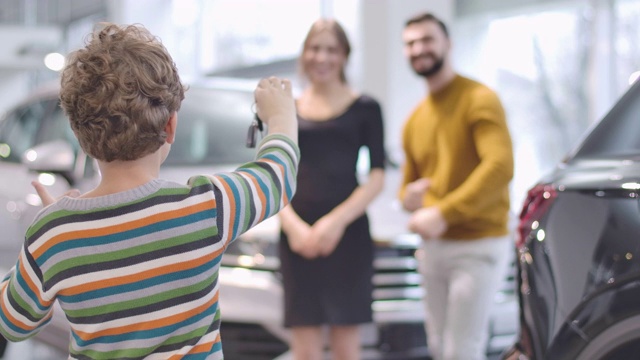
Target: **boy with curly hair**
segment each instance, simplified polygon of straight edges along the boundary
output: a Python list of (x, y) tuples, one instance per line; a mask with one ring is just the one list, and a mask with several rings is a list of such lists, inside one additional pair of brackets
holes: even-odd
[(177, 115), (185, 91), (172, 58), (159, 40), (141, 26), (105, 24), (94, 32), (85, 47), (72, 53), (61, 77), (61, 104), (84, 151), (98, 161), (102, 179), (95, 189), (77, 197), (63, 196), (55, 202), (40, 184), (34, 184), (46, 206), (36, 217), (27, 232), (25, 242), (16, 265), (0, 282), (0, 333), (11, 341), (21, 341), (36, 333), (51, 320), (53, 303), (58, 301), (70, 324), (69, 359), (222, 359), (218, 274), (221, 257), (230, 242), (247, 230), (286, 206), (294, 195), (299, 151), (297, 145), (297, 126), (290, 82), (273, 77), (260, 80), (254, 93), (258, 114), (268, 125), (269, 133), (260, 144), (255, 161), (247, 163), (233, 172), (193, 176), (186, 185), (159, 179), (159, 170), (173, 143), (179, 122)]

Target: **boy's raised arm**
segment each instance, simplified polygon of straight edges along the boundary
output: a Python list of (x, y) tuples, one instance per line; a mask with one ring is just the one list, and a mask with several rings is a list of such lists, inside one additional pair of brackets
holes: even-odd
[(298, 132), (295, 105), (292, 94), (291, 82), (272, 77), (260, 81), (255, 91), (255, 96), (258, 115), (268, 126), (268, 134), (259, 145), (256, 161), (242, 165), (233, 172), (214, 175), (211, 180), (217, 188), (216, 195), (218, 227), (223, 240), (227, 243), (265, 219), (274, 215), (288, 204), (293, 197), (296, 189), (297, 169), (300, 155), (296, 140)]

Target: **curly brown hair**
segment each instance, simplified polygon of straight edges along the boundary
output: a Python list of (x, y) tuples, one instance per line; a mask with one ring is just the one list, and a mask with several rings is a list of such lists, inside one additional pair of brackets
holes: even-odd
[(165, 142), (167, 135), (164, 129), (170, 116), (180, 108), (186, 89), (180, 80), (176, 66), (168, 52), (159, 39), (139, 24), (123, 26), (103, 22), (90, 36), (85, 47), (69, 54), (66, 65), (62, 73), (60, 94), (61, 106), (69, 118), (71, 126), (83, 150), (92, 157), (106, 162), (135, 160), (158, 150)]

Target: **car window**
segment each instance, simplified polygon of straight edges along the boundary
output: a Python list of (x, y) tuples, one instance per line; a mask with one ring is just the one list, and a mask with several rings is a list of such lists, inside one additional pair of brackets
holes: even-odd
[(179, 165), (208, 165), (239, 164), (252, 160), (255, 156), (255, 149), (250, 149), (245, 146), (247, 130), (252, 121), (253, 115), (251, 108), (253, 101), (253, 93), (244, 91), (191, 88), (185, 93), (185, 98), (178, 113), (178, 121), (176, 139), (164, 164), (172, 166)]
[(80, 176), (85, 179), (95, 178), (97, 170), (95, 161), (81, 151), (79, 143), (72, 130), (68, 118), (61, 107), (59, 102), (56, 102), (48, 121), (44, 122), (41, 132), (38, 137), (37, 143), (44, 143), (59, 140), (63, 140), (71, 145), (76, 156), (76, 168), (79, 169)]
[(47, 113), (55, 104), (55, 100), (43, 100), (19, 107), (14, 110), (9, 112), (6, 117), (0, 124), (0, 159), (12, 162), (20, 162), (21, 157), (24, 152), (35, 145), (40, 128)]
[[(248, 128), (253, 118), (252, 106), (253, 102), (253, 93), (249, 91), (210, 89), (193, 87), (188, 90), (179, 112), (177, 138), (165, 163), (170, 166), (183, 165), (218, 165), (239, 164), (252, 160), (255, 156), (255, 149), (246, 148), (245, 142)], [(10, 112), (0, 124), (0, 159), (18, 163), (24, 151), (38, 144), (61, 139), (68, 141), (77, 152), (79, 147), (66, 117), (55, 98), (41, 100), (16, 109)]]
[(620, 99), (603, 119), (594, 126), (577, 150), (572, 158), (584, 158), (617, 157), (621, 158), (632, 157), (640, 155), (640, 115), (640, 82), (636, 82)]
[(52, 112), (47, 121), (43, 122), (42, 126), (37, 138), (36, 143), (39, 144), (59, 140), (63, 140), (71, 144), (76, 152), (78, 149), (79, 145), (70, 126), (68, 119), (58, 102), (52, 107)]

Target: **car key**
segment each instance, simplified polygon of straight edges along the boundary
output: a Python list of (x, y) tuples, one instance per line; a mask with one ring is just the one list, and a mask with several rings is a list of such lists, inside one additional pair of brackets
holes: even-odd
[(247, 148), (255, 148), (257, 141), (257, 137), (259, 131), (260, 134), (264, 130), (264, 126), (262, 120), (258, 117), (257, 113), (256, 113), (247, 133), (246, 144)]

